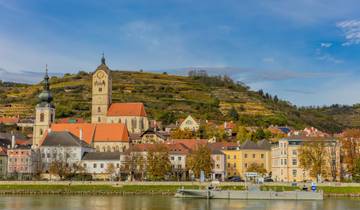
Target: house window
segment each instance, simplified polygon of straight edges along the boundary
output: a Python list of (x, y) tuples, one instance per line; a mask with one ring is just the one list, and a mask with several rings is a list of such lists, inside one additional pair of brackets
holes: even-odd
[(253, 154), (253, 158), (257, 157), (255, 156), (257, 155)]
[(247, 162), (246, 164), (245, 162), (245, 168), (249, 167), (248, 166)]
[(236, 159), (236, 155), (234, 155), (233, 158)]
[(292, 165), (297, 165), (297, 160), (298, 159), (294, 158), (292, 160)]
[(281, 165), (283, 165), (283, 159), (281, 159)]
[(297, 175), (297, 170), (295, 169), (292, 170), (292, 174), (295, 178)]
[(95, 162), (93, 165), (93, 168), (97, 168), (97, 164)]
[(116, 165), (117, 168), (120, 168), (120, 164), (118, 162)]
[(98, 118), (98, 122), (101, 122), (101, 120), (99, 116)]
[(40, 116), (40, 122), (44, 122), (44, 113), (41, 113)]
[(171, 160), (174, 160), (174, 158), (175, 157), (171, 156)]
[(178, 157), (178, 161), (181, 161), (181, 157)]
[(101, 110), (101, 107), (98, 107), (98, 111), (100, 114)]
[(233, 163), (233, 167), (236, 168), (236, 163)]
[(230, 159), (230, 155), (227, 155), (227, 158)]
[(297, 155), (297, 151), (295, 150), (293, 150), (292, 153), (293, 155)]
[(104, 166), (104, 164), (102, 162), (100, 165), (100, 168), (103, 168)]
[(100, 92), (102, 92), (102, 88), (101, 87), (97, 90)]
[(245, 158), (247, 158), (247, 156), (249, 155), (245, 154)]
[(264, 158), (264, 154), (261, 154), (261, 158), (263, 159)]
[(86, 168), (87, 166), (86, 162), (85, 164), (84, 162), (83, 167)]
[(178, 169), (181, 169), (182, 167), (180, 163), (178, 166)]
[(40, 135), (43, 135), (43, 129), (40, 129)]
[(287, 159), (284, 159), (284, 165), (287, 165)]
[(231, 167), (229, 162), (228, 164), (228, 168), (230, 168)]

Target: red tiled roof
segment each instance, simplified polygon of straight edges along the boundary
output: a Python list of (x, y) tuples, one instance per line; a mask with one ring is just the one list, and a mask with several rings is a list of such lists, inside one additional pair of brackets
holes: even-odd
[(146, 117), (147, 115), (145, 111), (144, 104), (142, 103), (112, 103), (109, 109), (108, 108), (107, 116), (141, 116)]
[(120, 142), (118, 141), (124, 142), (128, 142), (129, 140), (129, 134), (127, 128), (124, 124), (120, 123), (116, 123), (112, 124), (96, 124), (96, 129), (95, 133), (94, 142)]
[(78, 123), (71, 124), (67, 123), (58, 124), (51, 124), (51, 131), (68, 131), (79, 138), (80, 138), (80, 129), (82, 129), (83, 135), (83, 139), (86, 143), (90, 144), (94, 141), (95, 142), (129, 142), (129, 136), (127, 128), (124, 124), (120, 123), (108, 124), (103, 123), (103, 124)]
[(195, 150), (196, 149), (198, 145), (207, 145), (208, 141), (205, 139), (171, 139), (173, 140), (169, 141), (169, 144), (180, 143), (184, 145), (188, 148), (192, 150)]
[(15, 124), (19, 122), (19, 118), (13, 117), (0, 117), (0, 123), (8, 124), (12, 123), (10, 124)]

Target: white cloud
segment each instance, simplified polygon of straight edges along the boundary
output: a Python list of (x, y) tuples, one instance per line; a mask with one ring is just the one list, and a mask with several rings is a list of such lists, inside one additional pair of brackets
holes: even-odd
[(346, 46), (360, 44), (360, 20), (345, 20), (347, 21), (342, 21), (337, 23), (336, 26), (342, 30), (344, 34), (345, 38), (346, 41), (341, 45)]
[(321, 45), (321, 48), (329, 48), (334, 44), (330, 43), (321, 43), (320, 47)]

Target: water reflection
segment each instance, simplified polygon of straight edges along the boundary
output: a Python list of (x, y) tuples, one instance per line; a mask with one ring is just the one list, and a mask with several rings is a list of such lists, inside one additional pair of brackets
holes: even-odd
[(2, 196), (0, 199), (0, 210), (7, 210), (76, 210), (140, 210), (196, 210), (236, 210), (240, 209), (249, 210), (257, 210), (261, 209), (268, 210), (343, 210), (356, 210), (360, 209), (360, 199), (344, 199), (337, 198), (327, 199), (323, 201), (274, 201), (260, 200), (262, 201), (251, 200), (247, 201), (243, 200), (217, 200), (195, 199), (185, 199), (162, 196), (108, 196), (104, 197), (100, 196)]

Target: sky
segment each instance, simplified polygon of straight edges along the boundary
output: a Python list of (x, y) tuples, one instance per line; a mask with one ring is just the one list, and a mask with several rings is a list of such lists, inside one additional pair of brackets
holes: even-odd
[(235, 80), (244, 82), (254, 90), (261, 89), (299, 106), (360, 103), (360, 12), (360, 3), (356, 0), (221, 0), (151, 0), (63, 0), (59, 1), (47, 0), (0, 0), (0, 80), (24, 82), (39, 82), (47, 63), (51, 74), (55, 75), (80, 71), (93, 71), (100, 62), (101, 55), (104, 51), (109, 67), (114, 70), (133, 70), (158, 71), (184, 75), (190, 69), (205, 69), (212, 74), (227, 74)]

